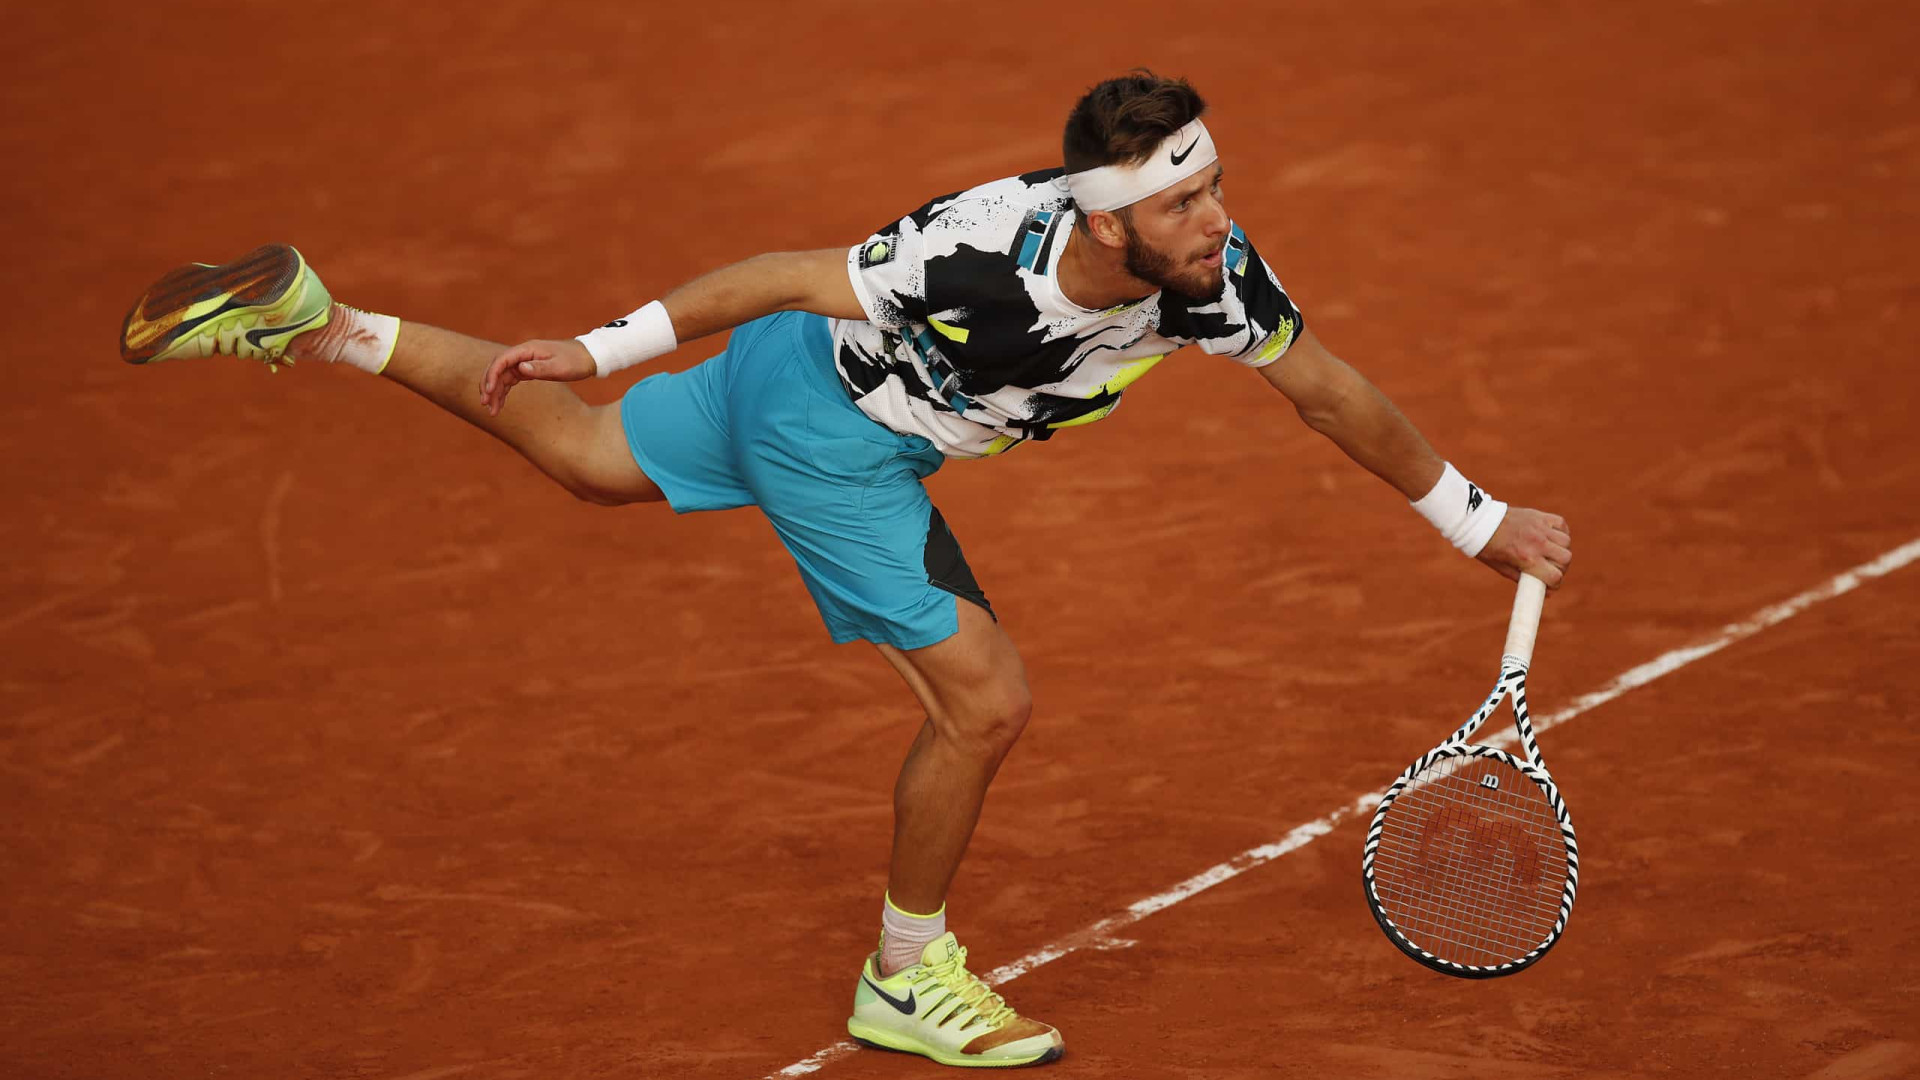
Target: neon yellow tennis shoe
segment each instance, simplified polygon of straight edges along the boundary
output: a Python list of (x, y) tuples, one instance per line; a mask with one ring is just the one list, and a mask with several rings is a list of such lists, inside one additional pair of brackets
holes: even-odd
[(923, 1055), (943, 1065), (966, 1067), (1012, 1067), (1042, 1065), (1058, 1059), (1064, 1052), (1064, 1039), (1053, 1027), (1021, 1016), (966, 968), (967, 952), (950, 932), (925, 947), (919, 962), (882, 979), (877, 951), (865, 961), (847, 1030), (857, 1041), (870, 1046)]
[(222, 354), (263, 361), (277, 371), (289, 342), (298, 335), (327, 325), (332, 301), (323, 284), (294, 247), (270, 243), (224, 265), (190, 264), (174, 269), (155, 282), (130, 310), (123, 325), (121, 348), (123, 359), (135, 365), (181, 358)]

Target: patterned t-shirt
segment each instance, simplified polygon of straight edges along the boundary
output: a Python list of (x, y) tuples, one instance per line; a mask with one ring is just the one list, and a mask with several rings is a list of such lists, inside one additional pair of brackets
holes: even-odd
[(1226, 286), (1217, 300), (1193, 301), (1162, 292), (1105, 310), (1084, 309), (1065, 297), (1056, 274), (1077, 214), (1060, 168), (996, 181), (938, 199), (883, 229), (848, 253), (849, 276), (869, 321), (834, 320), (831, 325), (841, 379), (863, 413), (897, 432), (925, 436), (949, 457), (982, 457), (1109, 415), (1125, 388), (1182, 345), (1191, 343), (1257, 368), (1283, 356), (1302, 326), (1300, 313), (1237, 225), (1232, 226), (1223, 258)]

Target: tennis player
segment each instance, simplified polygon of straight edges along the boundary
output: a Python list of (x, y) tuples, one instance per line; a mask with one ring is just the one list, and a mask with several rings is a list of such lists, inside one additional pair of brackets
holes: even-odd
[[(704, 275), (578, 338), (502, 346), (337, 304), (294, 248), (273, 244), (225, 266), (184, 265), (158, 280), (129, 312), (122, 355), (135, 364), (216, 353), (279, 362), (342, 362), (396, 381), (506, 442), (579, 498), (606, 505), (664, 501), (677, 513), (758, 506), (791, 554), (833, 640), (873, 642), (927, 714), (894, 786), (895, 824), (879, 946), (860, 967), (848, 1029), (857, 1039), (964, 1067), (1039, 1064), (1059, 1058), (1065, 1043), (1055, 1028), (1022, 1015), (968, 971), (967, 952), (947, 929), (945, 899), (999, 765), (1028, 722), (1031, 701), (1021, 658), (922, 482), (950, 459), (989, 458), (1108, 416), (1131, 384), (1189, 343), (1258, 371), (1314, 429), (1403, 495), (1457, 548), (1511, 578), (1525, 569), (1557, 586), (1572, 554), (1562, 518), (1497, 502), (1446, 463), (1380, 390), (1324, 348), (1224, 203), (1223, 164), (1202, 118), (1206, 104), (1188, 83), (1139, 71), (1095, 85), (1072, 109), (1063, 135), (1064, 164), (939, 197), (850, 247), (759, 255)], [(690, 370), (642, 379), (616, 404), (591, 407), (562, 383), (609, 375), (730, 328), (727, 348)]]

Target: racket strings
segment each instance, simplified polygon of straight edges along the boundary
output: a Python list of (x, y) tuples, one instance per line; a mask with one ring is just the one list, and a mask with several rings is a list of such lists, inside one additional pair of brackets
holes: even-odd
[(1389, 858), (1401, 874), (1409, 901), (1437, 928), (1450, 920), (1459, 922), (1462, 935), (1494, 945), (1533, 945), (1546, 935), (1558, 913), (1558, 891), (1541, 887), (1548, 872), (1544, 865), (1554, 836), (1545, 820), (1530, 836), (1522, 821), (1491, 816), (1484, 805), (1476, 807), (1454, 796), (1392, 827), (1395, 845), (1390, 845)]
[(1374, 864), (1375, 892), (1385, 912), (1412, 943), (1442, 959), (1475, 966), (1496, 966), (1524, 956), (1550, 937), (1559, 918), (1565, 875), (1565, 843), (1556, 815), (1544, 792), (1524, 773), (1499, 759), (1444, 757), (1416, 775), (1396, 797), (1384, 819)]

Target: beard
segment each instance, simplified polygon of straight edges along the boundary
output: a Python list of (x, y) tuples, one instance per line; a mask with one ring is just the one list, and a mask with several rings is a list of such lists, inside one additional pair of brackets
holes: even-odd
[(1224, 293), (1225, 283), (1224, 266), (1209, 268), (1194, 259), (1182, 261), (1146, 243), (1127, 221), (1122, 220), (1126, 233), (1125, 268), (1129, 274), (1188, 301), (1203, 303), (1218, 301)]

